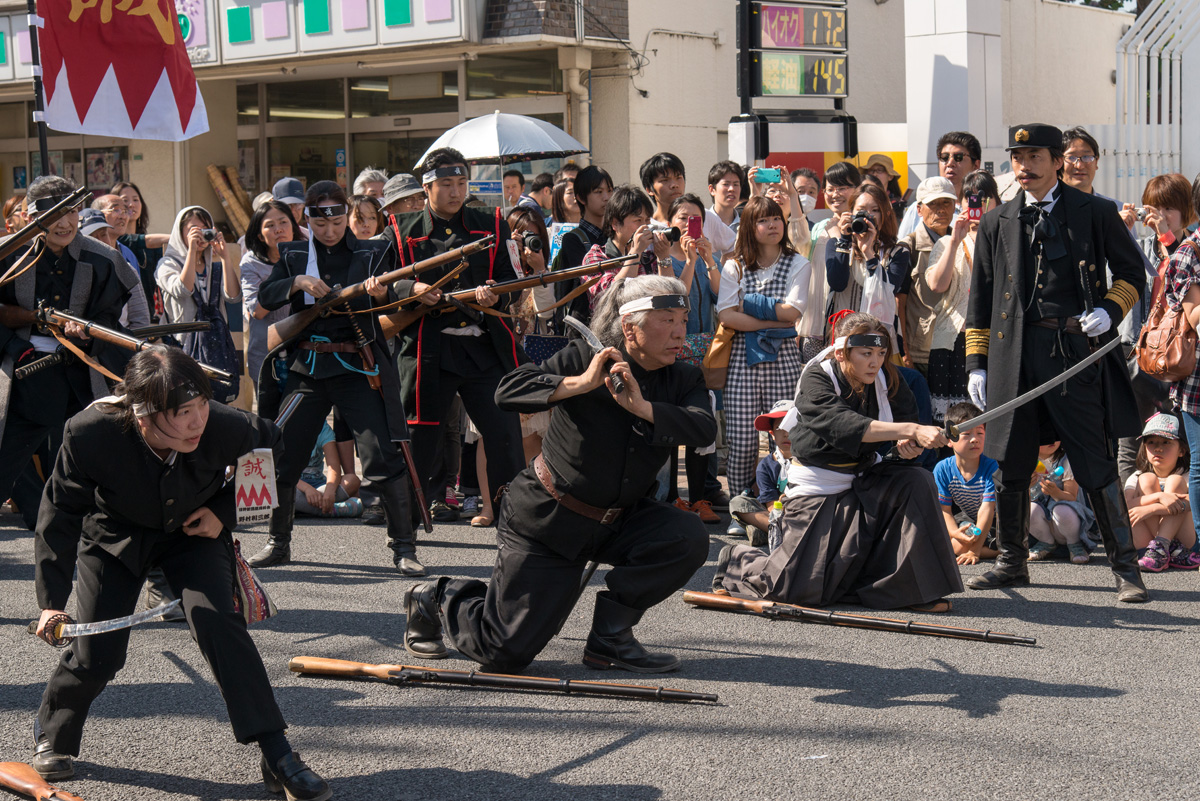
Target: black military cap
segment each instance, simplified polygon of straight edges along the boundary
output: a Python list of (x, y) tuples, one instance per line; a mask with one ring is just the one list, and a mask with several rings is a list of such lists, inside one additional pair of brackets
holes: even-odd
[(1019, 148), (1033, 148), (1062, 149), (1062, 131), (1054, 126), (1041, 123), (1031, 123), (1009, 127), (1007, 152)]

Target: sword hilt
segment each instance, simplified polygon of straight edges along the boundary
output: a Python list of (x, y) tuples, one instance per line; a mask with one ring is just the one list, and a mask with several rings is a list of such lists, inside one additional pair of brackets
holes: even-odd
[(63, 352), (59, 351), (54, 353), (50, 354), (30, 363), (17, 368), (13, 372), (13, 378), (17, 380), (22, 379), (34, 374), (47, 367), (61, 363), (64, 359)]
[(951, 441), (954, 442), (958, 441), (961, 433), (959, 427), (949, 422), (945, 422), (943, 432), (946, 437)]
[[(63, 626), (70, 624), (74, 621), (64, 613), (59, 613), (52, 616), (47, 622), (43, 637), (46, 642), (57, 648), (66, 647), (74, 638), (61, 636)], [(36, 635), (39, 621), (35, 620), (28, 624), (28, 633)]]

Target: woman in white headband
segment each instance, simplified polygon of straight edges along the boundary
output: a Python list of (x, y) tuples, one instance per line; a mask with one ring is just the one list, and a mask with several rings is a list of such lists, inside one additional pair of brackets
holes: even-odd
[(948, 612), (952, 606), (945, 596), (962, 591), (962, 584), (938, 504), (932, 475), (921, 467), (896, 460), (881, 461), (880, 452), (894, 443), (901, 461), (918, 457), (924, 449), (944, 446), (948, 441), (940, 429), (919, 424), (914, 396), (890, 362), (892, 351), (888, 328), (868, 313), (851, 313), (838, 322), (836, 343), (807, 365), (799, 383), (796, 406), (784, 421), (793, 449), (785, 495), (782, 543), (773, 553), (743, 545), (725, 547), (719, 556), (713, 591), (813, 606), (852, 602), (879, 609), (910, 607), (925, 612)]

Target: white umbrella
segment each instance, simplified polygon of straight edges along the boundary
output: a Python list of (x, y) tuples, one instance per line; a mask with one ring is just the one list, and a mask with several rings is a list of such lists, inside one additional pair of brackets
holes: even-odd
[(583, 144), (559, 128), (545, 121), (530, 117), (496, 111), (491, 115), (471, 119), (448, 130), (434, 142), (418, 162), (422, 164), (431, 151), (448, 146), (462, 153), (468, 163), (477, 164), (498, 163), (502, 165), (515, 162), (554, 158), (589, 152)]

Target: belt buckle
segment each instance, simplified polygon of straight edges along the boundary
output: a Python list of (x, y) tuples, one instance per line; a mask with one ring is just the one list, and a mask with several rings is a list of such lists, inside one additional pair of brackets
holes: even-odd
[(610, 525), (614, 523), (621, 514), (622, 510), (617, 508), (608, 508), (599, 521), (602, 525)]

